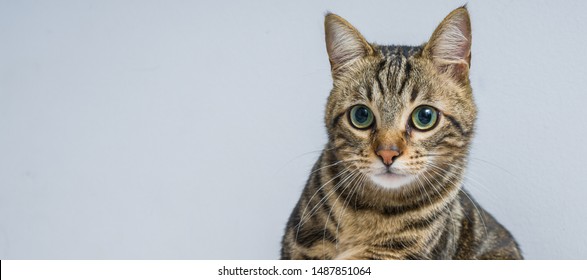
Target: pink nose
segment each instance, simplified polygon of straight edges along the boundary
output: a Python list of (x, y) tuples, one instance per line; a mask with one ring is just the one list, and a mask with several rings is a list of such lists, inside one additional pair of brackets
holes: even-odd
[(376, 152), (376, 153), (379, 157), (380, 156), (384, 164), (388, 166), (392, 164), (394, 158), (400, 155), (400, 152), (396, 151), (397, 150), (385, 149), (381, 149)]

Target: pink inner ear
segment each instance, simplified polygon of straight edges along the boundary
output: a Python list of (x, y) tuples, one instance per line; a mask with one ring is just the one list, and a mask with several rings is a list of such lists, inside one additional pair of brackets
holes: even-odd
[(428, 51), (433, 62), (439, 71), (450, 75), (460, 81), (468, 80), (468, 70), (470, 66), (471, 56), (471, 31), (468, 13), (463, 7), (450, 13), (440, 24), (434, 32), (426, 48)]
[(471, 33), (468, 18), (459, 18), (455, 20), (454, 26), (456, 26), (463, 37), (460, 41), (459, 48), (455, 50), (455, 54), (462, 59), (465, 59), (468, 63), (470, 59), (471, 39)]
[(434, 58), (444, 61), (451, 62), (449, 61), (457, 62), (460, 60), (464, 60), (469, 56), (471, 43), (470, 42), (470, 33), (467, 32), (466, 25), (461, 21), (452, 21), (441, 29), (441, 32), (435, 42), (433, 43), (432, 50)]
[(470, 22), (468, 12), (463, 7), (452, 12), (442, 21), (433, 34), (429, 43), (429, 50), (432, 58), (437, 65), (468, 63), (470, 62), (471, 36)]

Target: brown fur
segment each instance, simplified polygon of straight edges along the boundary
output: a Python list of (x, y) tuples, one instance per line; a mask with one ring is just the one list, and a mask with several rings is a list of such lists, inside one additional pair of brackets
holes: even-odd
[[(470, 23), (467, 9), (462, 7), (449, 14), (437, 28), (428, 43), (416, 47), (396, 46), (382, 46), (368, 43), (354, 27), (337, 15), (328, 14), (325, 20), (327, 48), (332, 68), (333, 86), (326, 108), (325, 120), (329, 141), (313, 169), (306, 186), (289, 220), (282, 243), (281, 259), (522, 259), (519, 248), (510, 233), (478, 205), (462, 188), (464, 172), (475, 126), (476, 110), (468, 77), (471, 41)], [(390, 168), (408, 178), (405, 184), (395, 188), (382, 187), (372, 180), (374, 171), (384, 168), (378, 153), (381, 149), (393, 149), (394, 158)], [(432, 129), (425, 131), (416, 130), (410, 120), (411, 113), (420, 105), (428, 105), (438, 109), (438, 122)], [(369, 129), (358, 129), (350, 123), (350, 109), (357, 104), (366, 105), (372, 112), (376, 121)]]

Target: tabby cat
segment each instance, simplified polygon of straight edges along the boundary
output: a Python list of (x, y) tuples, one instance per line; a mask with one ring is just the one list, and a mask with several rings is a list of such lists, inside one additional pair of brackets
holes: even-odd
[(512, 235), (489, 214), (478, 205), (462, 187), (468, 153), (475, 127), (476, 108), (468, 75), (471, 58), (471, 31), (469, 15), (465, 6), (451, 12), (438, 26), (427, 43), (420, 46), (386, 46), (368, 43), (358, 31), (342, 18), (334, 14), (327, 14), (325, 18), (326, 43), (333, 77), (333, 87), (327, 102), (325, 120), (328, 136), (328, 142), (313, 169), (303, 192), (289, 219), (282, 242), (281, 259), (522, 259), (521, 252)]

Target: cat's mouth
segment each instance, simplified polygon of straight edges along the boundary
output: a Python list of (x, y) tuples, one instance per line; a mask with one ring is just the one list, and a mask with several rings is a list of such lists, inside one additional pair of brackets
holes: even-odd
[(383, 178), (390, 178), (388, 179), (397, 178), (406, 177), (406, 175), (396, 173), (388, 169), (386, 169), (386, 170), (380, 173), (375, 175), (375, 176), (379, 176)]
[(389, 189), (397, 189), (411, 182), (413, 176), (408, 175), (399, 173), (396, 171), (385, 168), (385, 169), (379, 172), (375, 172), (370, 176), (372, 181), (377, 185), (384, 188)]

